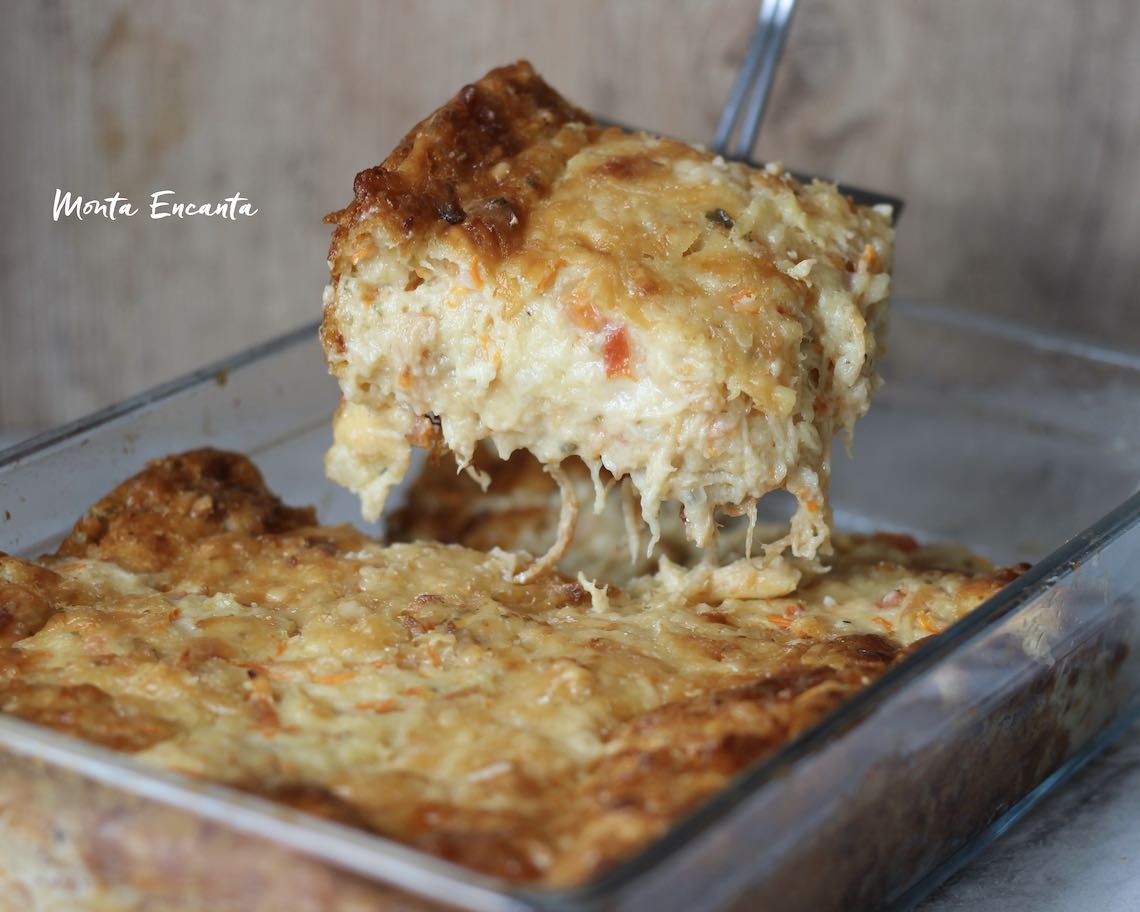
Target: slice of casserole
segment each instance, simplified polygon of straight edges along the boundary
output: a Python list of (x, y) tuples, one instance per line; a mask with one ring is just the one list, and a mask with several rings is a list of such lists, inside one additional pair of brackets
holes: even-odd
[(752, 168), (670, 139), (598, 126), (549, 87), (525, 62), (492, 71), (415, 127), (384, 162), (357, 175), (353, 202), (328, 218), (335, 224), (322, 334), (327, 359), (344, 392), (326, 465), (330, 477), (359, 493), (366, 518), (379, 517), (389, 491), (407, 471), (412, 445), (445, 444), (465, 466), (481, 440), (491, 441), (503, 457), (526, 448), (553, 472), (568, 455), (582, 458), (601, 487), (600, 470), (632, 480), (654, 543), (662, 501), (680, 501), (690, 539), (704, 547), (714, 535), (717, 513), (748, 514), (767, 491), (787, 489), (799, 504), (783, 546), (811, 557), (827, 542), (829, 455), (834, 433), (849, 433), (875, 391), (893, 237), (889, 209), (858, 207), (827, 183), (801, 184), (778, 167)]
[[(660, 572), (604, 589), (554, 573), (525, 584), (510, 581), (517, 555), (428, 542), (382, 545), (350, 526), (319, 526), (312, 510), (284, 507), (244, 456), (201, 450), (158, 461), (102, 499), (80, 520), (56, 554), (32, 562), (0, 553), (0, 711), (133, 754), (144, 762), (250, 791), (514, 881), (550, 884), (580, 883), (648, 843), (746, 767), (777, 749), (891, 666), (918, 641), (937, 633), (1017, 576), (1019, 569), (991, 570), (978, 560), (897, 536), (837, 537), (829, 573), (806, 569), (797, 592), (782, 597), (709, 598), (696, 570), (665, 563)], [(133, 819), (126, 807), (93, 805), (73, 839), (109, 847), (115, 834), (131, 834)], [(101, 881), (100, 852), (77, 852), (75, 878)], [(171, 860), (156, 846), (155, 868)]]

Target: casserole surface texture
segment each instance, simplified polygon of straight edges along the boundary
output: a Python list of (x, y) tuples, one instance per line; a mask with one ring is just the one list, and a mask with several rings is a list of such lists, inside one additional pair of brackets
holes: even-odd
[(768, 754), (890, 666), (917, 642), (952, 623), (1017, 575), (1019, 569), (993, 570), (959, 551), (919, 547), (903, 536), (837, 537), (829, 573), (798, 563), (799, 585), (790, 595), (722, 598), (707, 569), (670, 563), (619, 588), (553, 574), (525, 584), (511, 581), (517, 555), (428, 542), (381, 545), (350, 526), (319, 526), (312, 510), (283, 506), (247, 458), (202, 449), (156, 461), (90, 508), (55, 554), (35, 561), (0, 556), (0, 710), (134, 755), (142, 760), (272, 798), (516, 882), (577, 884), (654, 838), (745, 766)]
[(409, 464), (412, 445), (448, 447), (466, 467), (483, 439), (505, 456), (524, 448), (553, 470), (569, 455), (583, 459), (601, 491), (601, 469), (633, 484), (652, 542), (659, 536), (661, 503), (681, 502), (688, 538), (704, 548), (714, 537), (717, 513), (749, 513), (766, 492), (786, 488), (799, 503), (788, 534), (768, 550), (810, 557), (827, 546), (830, 514), (827, 495), (832, 435), (849, 434), (876, 390), (893, 244), (889, 207), (859, 207), (828, 183), (801, 184), (777, 166), (754, 168), (670, 139), (599, 126), (553, 91), (526, 63), (493, 70), (415, 127), (384, 162), (357, 175), (351, 204), (328, 217), (335, 225), (322, 333), (326, 357), (344, 395), (326, 464), (330, 477), (360, 494), (365, 517), (375, 519)]

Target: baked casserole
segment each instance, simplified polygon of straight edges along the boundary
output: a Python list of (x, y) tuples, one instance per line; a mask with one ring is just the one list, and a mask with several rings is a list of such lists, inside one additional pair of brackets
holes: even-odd
[[(384, 163), (357, 176), (353, 202), (335, 214), (321, 341), (342, 393), (326, 470), (360, 496), (366, 518), (379, 518), (418, 445), (432, 456), (383, 542), (350, 525), (321, 526), (313, 509), (284, 505), (244, 455), (201, 449), (157, 460), (94, 504), (54, 553), (32, 561), (0, 553), (0, 711), (134, 755), (143, 762), (249, 792), (388, 838), (515, 884), (578, 885), (651, 842), (742, 770), (770, 754), (1017, 576), (1023, 568), (996, 569), (958, 548), (920, 546), (908, 536), (831, 534), (827, 493), (832, 436), (849, 433), (876, 391), (893, 243), (888, 210), (857, 206), (827, 183), (802, 184), (777, 167), (753, 168), (669, 139), (597, 126), (522, 63), (490, 72), (413, 129)], [(760, 497), (782, 488), (798, 502), (788, 527), (759, 532), (764, 560), (751, 560)], [(577, 503), (593, 499), (594, 514), (577, 517)]]
[[(662, 502), (680, 502), (688, 536), (702, 548), (713, 540), (719, 513), (752, 515), (758, 497), (785, 488), (799, 503), (787, 535), (767, 550), (810, 557), (825, 549), (830, 527), (827, 493), (832, 436), (849, 433), (875, 392), (893, 243), (889, 207), (858, 207), (829, 183), (801, 184), (777, 166), (754, 168), (674, 140), (600, 126), (550, 88), (525, 62), (498, 69), (466, 88), (411, 131), (384, 162), (357, 175), (351, 204), (328, 217), (334, 225), (322, 334), (326, 357), (344, 392), (327, 461), (329, 476), (360, 494), (365, 517), (375, 520), (409, 465), (412, 445), (445, 445), (469, 468), (479, 441), (490, 441), (503, 457), (525, 448), (561, 480), (561, 461), (575, 455), (591, 469), (600, 503), (603, 469), (632, 489), (654, 546)], [(556, 563), (568, 545), (575, 500), (567, 484), (558, 541), (534, 572)]]
[[(91, 507), (55, 553), (35, 561), (0, 555), (0, 710), (132, 754), (146, 762), (263, 795), (515, 882), (577, 884), (651, 840), (745, 767), (771, 752), (1016, 576), (1020, 568), (994, 570), (958, 551), (920, 547), (904, 536), (836, 537), (826, 570), (803, 560), (795, 592), (768, 598), (722, 598), (707, 589), (707, 567), (662, 560), (655, 570), (616, 586), (551, 572), (527, 583), (512, 580), (517, 554), (423, 541), (382, 545), (351, 526), (320, 526), (311, 510), (283, 505), (244, 456), (202, 449), (156, 461)], [(546, 503), (553, 514), (559, 498), (551, 485)]]

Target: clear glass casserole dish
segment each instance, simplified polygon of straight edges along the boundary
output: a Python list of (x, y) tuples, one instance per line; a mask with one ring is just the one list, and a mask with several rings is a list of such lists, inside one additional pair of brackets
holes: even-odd
[[(858, 432), (852, 459), (837, 456), (833, 492), (839, 527), (913, 532), (922, 539), (960, 541), (998, 561), (1033, 560), (1030, 572), (679, 823), (665, 838), (582, 889), (522, 890), (436, 860), (394, 843), (237, 792), (145, 767), (130, 758), (0, 715), (0, 902), (13, 908), (314, 909), (462, 908), (473, 909), (842, 909), (911, 904), (1136, 717), (1140, 685), (1140, 359), (933, 309), (895, 304), (884, 390)], [(204, 444), (246, 452), (287, 502), (316, 504), (323, 522), (357, 521), (357, 501), (322, 477), (321, 464), (337, 394), (310, 326), (0, 454), (0, 550), (31, 556), (52, 548), (88, 504), (154, 457)]]

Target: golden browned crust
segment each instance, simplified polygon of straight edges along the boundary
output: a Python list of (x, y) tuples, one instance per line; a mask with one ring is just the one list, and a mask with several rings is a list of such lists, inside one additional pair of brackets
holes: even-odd
[(56, 610), (90, 602), (91, 594), (85, 587), (66, 580), (49, 570), (0, 553), (0, 592), (4, 593), (0, 601), (0, 648), (6, 647), (17, 641), (39, 631)]
[(189, 544), (211, 535), (227, 532), (252, 535), (283, 532), (316, 522), (314, 510), (285, 507), (265, 486), (261, 474), (249, 460), (224, 452), (206, 448), (158, 459), (93, 505), (60, 546), (60, 555), (110, 560), (129, 570), (144, 572), (159, 570), (181, 554)]
[[(459, 93), (422, 122), (416, 125), (382, 164), (358, 173), (354, 183), (354, 199), (347, 207), (325, 217), (336, 226), (328, 258), (335, 261), (344, 253), (351, 229), (367, 220), (380, 220), (394, 235), (421, 236), (442, 232), (458, 224), (468, 235), (476, 250), (491, 258), (505, 255), (521, 235), (531, 201), (547, 192), (550, 182), (566, 160), (547, 144), (565, 123), (593, 124), (588, 114), (569, 103), (537, 75), (528, 61), (495, 69)], [(514, 165), (505, 176), (493, 167), (508, 160)]]
[(900, 536), (840, 540), (832, 573), (807, 575), (797, 592), (781, 598), (702, 601), (650, 578), (606, 591), (556, 575), (520, 586), (503, 574), (511, 557), (434, 544), (379, 546), (352, 528), (309, 524), (311, 512), (281, 506), (248, 460), (232, 454), (200, 451), (158, 461), (100, 502), (55, 556), (34, 563), (0, 555), (0, 710), (140, 756), (144, 760), (235, 786), (382, 835), (506, 879), (556, 884), (579, 883), (657, 836), (737, 772), (782, 745), (891, 665), (913, 645), (965, 613), (1020, 572), (964, 569)]

